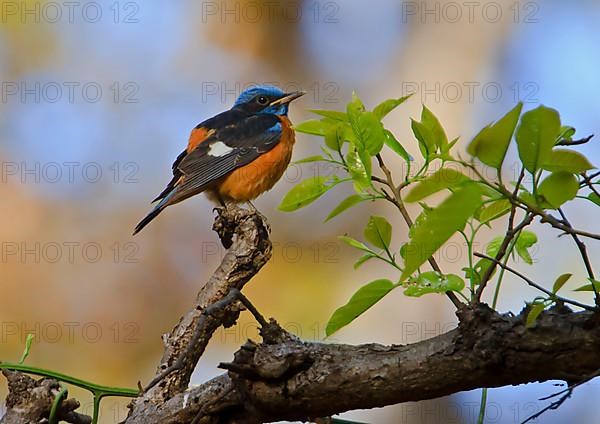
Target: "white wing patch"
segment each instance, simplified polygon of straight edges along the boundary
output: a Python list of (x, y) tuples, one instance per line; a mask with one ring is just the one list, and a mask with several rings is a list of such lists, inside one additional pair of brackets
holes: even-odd
[(221, 157), (226, 155), (235, 149), (227, 145), (223, 142), (222, 141), (219, 141), (212, 143), (207, 154), (214, 157)]

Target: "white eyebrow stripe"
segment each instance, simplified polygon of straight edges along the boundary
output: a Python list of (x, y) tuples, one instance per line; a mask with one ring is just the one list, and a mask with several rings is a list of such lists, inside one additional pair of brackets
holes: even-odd
[(214, 157), (221, 157), (226, 155), (235, 149), (225, 144), (225, 143), (221, 141), (217, 141), (213, 143), (212, 143), (207, 154)]

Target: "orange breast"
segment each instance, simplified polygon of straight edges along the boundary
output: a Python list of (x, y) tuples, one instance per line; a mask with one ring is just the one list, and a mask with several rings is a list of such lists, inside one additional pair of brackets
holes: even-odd
[(280, 142), (273, 148), (269, 151), (263, 154), (251, 163), (239, 168), (232, 172), (219, 183), (216, 187), (220, 196), (225, 199), (241, 202), (251, 200), (257, 197), (264, 192), (272, 188), (277, 181), (282, 177), (291, 159), (293, 147), (295, 139), (294, 132), (288, 117), (280, 117), (282, 124), (282, 134)]

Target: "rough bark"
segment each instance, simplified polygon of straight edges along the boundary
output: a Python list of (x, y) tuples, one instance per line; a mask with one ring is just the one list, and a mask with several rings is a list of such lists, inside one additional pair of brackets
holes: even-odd
[[(6, 370), (1, 370), (8, 382), (9, 394), (6, 399), (7, 412), (0, 420), (1, 424), (43, 423), (47, 421), (54, 400), (60, 389), (59, 383), (52, 379), (40, 379), (36, 381), (30, 377), (18, 372)], [(80, 405), (76, 399), (67, 399), (60, 404), (57, 415), (58, 419), (72, 424), (91, 424), (91, 418), (74, 412)]]
[(198, 415), (198, 422), (218, 422), (253, 423), (283, 420), (308, 420), (349, 410), (370, 408), (410, 401), (424, 400), (483, 387), (496, 387), (550, 380), (579, 381), (593, 375), (600, 366), (600, 329), (595, 315), (589, 312), (574, 313), (567, 308), (557, 308), (541, 315), (533, 328), (527, 328), (525, 324), (526, 311), (518, 316), (499, 315), (483, 305), (476, 309), (463, 310), (459, 315), (461, 321), (458, 328), (443, 335), (414, 344), (386, 346), (375, 344), (356, 346), (302, 342), (293, 338), (274, 344), (248, 342), (236, 354), (233, 363), (223, 365), (229, 372), (174, 397), (157, 410), (155, 418), (162, 423), (190, 422)]
[(217, 209), (218, 214), (213, 227), (228, 250), (220, 265), (200, 291), (193, 306), (180, 320), (171, 333), (163, 336), (164, 352), (156, 373), (156, 380), (170, 367), (176, 368), (130, 404), (129, 422), (146, 422), (148, 411), (154, 411), (156, 407), (176, 394), (182, 392), (187, 388), (191, 376), (213, 333), (222, 325), (226, 327), (234, 325), (242, 306), (237, 302), (228, 302), (219, 307), (207, 308), (225, 300), (232, 289), (240, 290), (262, 267), (271, 258), (272, 246), (268, 235), (269, 227), (264, 218), (260, 214), (236, 207), (226, 209)]
[[(496, 387), (548, 380), (562, 380), (572, 383), (587, 379), (597, 374), (600, 367), (600, 330), (597, 313), (587, 311), (575, 313), (562, 305), (542, 314), (532, 328), (525, 325), (526, 310), (517, 316), (498, 314), (484, 305), (458, 310), (459, 325), (456, 329), (437, 337), (414, 344), (386, 346), (371, 344), (357, 346), (304, 342), (286, 332), (273, 320), (268, 323), (253, 310), (262, 325), (262, 343), (249, 341), (238, 350), (232, 362), (220, 365), (228, 372), (199, 386), (188, 387), (190, 377), (212, 334), (220, 326), (233, 326), (243, 307), (233, 289), (241, 289), (269, 259), (271, 251), (267, 225), (262, 216), (245, 210), (233, 208), (218, 215), (214, 227), (229, 250), (220, 266), (199, 293), (194, 305), (169, 334), (164, 336), (164, 354), (156, 372), (155, 383), (131, 403), (126, 423), (253, 423), (286, 420), (307, 420), (355, 409), (362, 409), (433, 398), (482, 387)], [(8, 411), (1, 423), (37, 422), (47, 417), (58, 387), (57, 381), (45, 379), (36, 382), (20, 373), (5, 371), (11, 392), (7, 400)], [(73, 414), (77, 401), (67, 400), (61, 406), (66, 414)], [(72, 419), (82, 423), (89, 418), (76, 414)]]

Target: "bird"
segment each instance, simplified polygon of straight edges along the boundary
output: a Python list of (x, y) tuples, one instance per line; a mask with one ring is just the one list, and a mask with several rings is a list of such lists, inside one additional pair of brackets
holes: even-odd
[(166, 187), (151, 203), (157, 202), (153, 209), (138, 223), (134, 230), (133, 235), (137, 234), (166, 208), (197, 194), (204, 192), (210, 200), (226, 207), (227, 202), (241, 203), (249, 202), (274, 186), (284, 173), (291, 159), (293, 146), (295, 142), (295, 134), (288, 116), (289, 104), (303, 95), (304, 91), (285, 92), (278, 87), (269, 85), (258, 85), (249, 87), (242, 91), (231, 108), (200, 123), (192, 129), (186, 149), (179, 154), (172, 166), (173, 177)]

